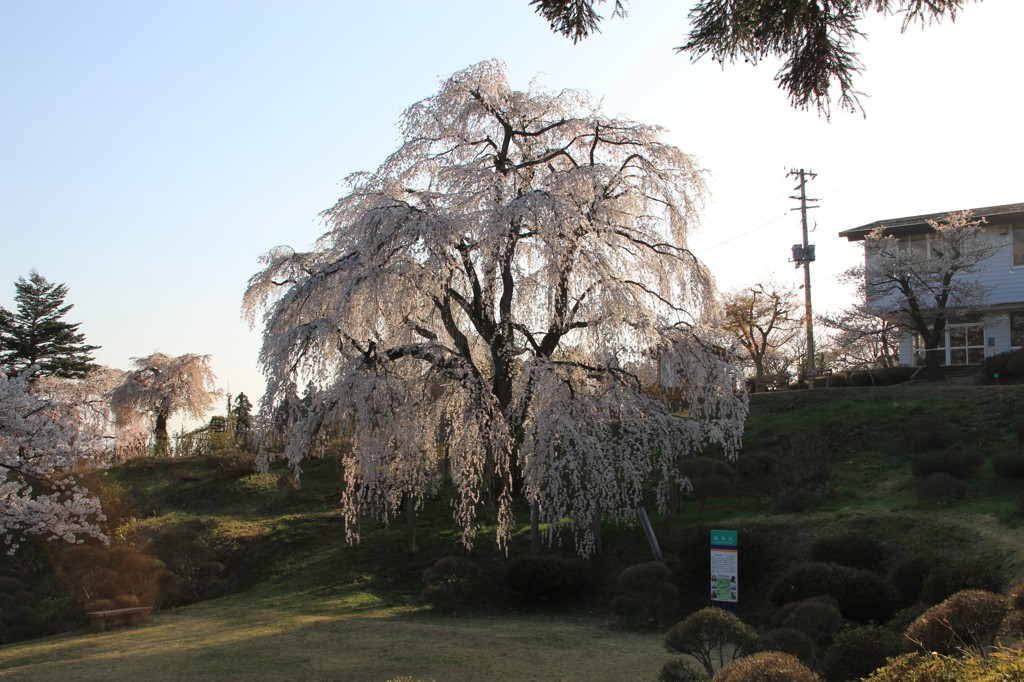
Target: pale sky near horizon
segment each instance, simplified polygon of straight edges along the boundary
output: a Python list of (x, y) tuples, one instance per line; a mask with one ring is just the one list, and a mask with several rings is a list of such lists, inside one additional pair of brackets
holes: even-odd
[(317, 216), (343, 192), (339, 183), (352, 172), (373, 169), (396, 147), (401, 110), (436, 91), (440, 79), (478, 61), (497, 57), (506, 63), (513, 86), (524, 90), (535, 75), (547, 89), (580, 88), (604, 98), (605, 112), (667, 127), (667, 138), (706, 167), (711, 195), (692, 248), (711, 268), (723, 291), (770, 279), (797, 287), (803, 280), (787, 259), (801, 235), (791, 169), (804, 168), (818, 174), (807, 188), (820, 207), (810, 213), (818, 260), (812, 266), (815, 311), (838, 310), (850, 303), (850, 291), (837, 275), (860, 260), (860, 251), (836, 233), (874, 220), (1024, 201), (1024, 53), (1019, 46), (1024, 1), (988, 0), (965, 7), (956, 21), (900, 33), (900, 18), (872, 18), (862, 25), (869, 38), (858, 44), (866, 70), (858, 81), (867, 115), (834, 112), (830, 123), (815, 112), (794, 111), (772, 79), (778, 64), (720, 66), (673, 53), (685, 39), (690, 1), (632, 0), (627, 18), (606, 20), (602, 33), (576, 45), (552, 32), (525, 0), (381, 0), (371, 3), (330, 0), (0, 0), (0, 305), (13, 308), (14, 280), (35, 268), (47, 279), (69, 285), (70, 321), (80, 323), (101, 364), (128, 369), (132, 358), (154, 352), (211, 354), (221, 387), (257, 400), (264, 388), (256, 364), (260, 335), (239, 318), (241, 296), (261, 254), (281, 243), (305, 250), (324, 231)]

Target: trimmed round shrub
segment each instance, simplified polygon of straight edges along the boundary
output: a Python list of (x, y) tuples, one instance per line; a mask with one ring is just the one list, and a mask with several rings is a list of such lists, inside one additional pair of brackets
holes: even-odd
[(24, 590), (25, 586), (22, 581), (13, 577), (5, 576), (0, 576), (0, 594), (13, 594)]
[(847, 531), (835, 535), (818, 537), (810, 547), (809, 553), (811, 560), (835, 563), (853, 568), (868, 569), (876, 569), (882, 565), (886, 557), (886, 551), (883, 545), (875, 538), (865, 532), (859, 531)]
[(160, 531), (148, 542), (143, 551), (160, 559), (166, 568), (163, 584), (162, 604), (173, 606), (191, 603), (219, 596), (225, 592), (227, 586), (223, 576), (224, 565), (219, 562), (214, 551), (195, 530), (185, 527), (168, 527)]
[(839, 606), (838, 601), (833, 597), (826, 595), (821, 595), (803, 600), (782, 605), (771, 616), (769, 623), (772, 628), (782, 628), (785, 621), (796, 609), (803, 604), (810, 602), (826, 604), (838, 610)]
[(722, 668), (714, 678), (714, 682), (820, 682), (821, 678), (795, 657), (781, 652), (761, 652), (735, 661)]
[(816, 643), (827, 645), (833, 635), (843, 627), (843, 619), (839, 610), (828, 604), (812, 600), (808, 600), (798, 605), (786, 618), (783, 622), (783, 627), (794, 629), (804, 634)]
[(916, 456), (911, 460), (911, 472), (916, 477), (926, 477), (935, 473), (945, 473), (960, 479), (969, 478), (984, 462), (984, 456), (978, 452), (948, 451), (936, 453), (929, 453)]
[(1018, 582), (1011, 587), (1008, 593), (1007, 599), (1008, 607), (1013, 610), (1017, 610), (1024, 611), (1024, 582)]
[(868, 682), (963, 682), (975, 680), (1002, 681), (1018, 680), (1024, 678), (1024, 660), (1017, 651), (1001, 656), (989, 656), (969, 655), (962, 658), (956, 657), (934, 655), (929, 652), (907, 654), (891, 661), (886, 667), (878, 670), (868, 678)]
[(658, 678), (659, 682), (702, 682), (710, 679), (707, 675), (699, 671), (690, 663), (680, 658), (676, 658), (668, 661), (663, 665)]
[(899, 366), (884, 368), (875, 371), (876, 381), (881, 385), (892, 385), (904, 382), (909, 380), (918, 369), (914, 367)]
[(836, 388), (846, 387), (849, 385), (848, 380), (848, 374), (841, 372), (834, 372), (829, 379), (829, 387)]
[(760, 642), (760, 648), (764, 651), (777, 651), (795, 656), (803, 662), (810, 664), (816, 659), (816, 646), (814, 641), (800, 630), (785, 627), (771, 630), (762, 636)]
[(934, 499), (964, 499), (967, 493), (968, 485), (964, 480), (943, 472), (938, 472), (919, 479), (916, 485), (917, 493), (922, 497)]
[(560, 557), (548, 555), (525, 555), (514, 558), (509, 562), (505, 577), (507, 587), (518, 597), (526, 601), (546, 601), (553, 602), (569, 600), (581, 596), (590, 587), (585, 563), (578, 559), (564, 559)]
[(790, 513), (801, 513), (820, 504), (821, 500), (817, 494), (810, 490), (800, 487), (795, 488), (788, 488), (782, 491), (776, 496), (775, 503), (775, 507), (779, 512)]
[(1024, 478), (1024, 454), (1020, 453), (1003, 453), (993, 457), (992, 461), (993, 471), (998, 475), (1005, 478), (1016, 479), (1020, 479)]
[(921, 592), (921, 601), (927, 605), (937, 604), (953, 594), (964, 590), (975, 589), (993, 592), (1001, 592), (1005, 578), (999, 570), (978, 560), (956, 560), (936, 564), (924, 580)]
[(679, 589), (673, 582), (672, 572), (664, 563), (654, 561), (628, 567), (620, 575), (618, 581), (619, 595), (614, 598), (611, 605), (614, 613), (619, 617), (621, 623), (628, 627), (638, 627), (654, 625), (664, 625), (674, 619), (678, 612)]
[(965, 649), (974, 649), (980, 653), (993, 644), (1008, 609), (1006, 599), (1000, 595), (982, 590), (964, 590), (953, 595), (941, 603), (929, 609), (913, 622), (906, 632), (906, 637), (920, 646), (926, 651), (933, 651), (943, 654), (952, 654)]
[(923, 585), (927, 575), (941, 562), (938, 557), (930, 553), (915, 553), (902, 559), (893, 566), (889, 574), (890, 581), (897, 591), (903, 603), (908, 605), (917, 602), (920, 597)]
[(449, 556), (438, 560), (434, 565), (424, 570), (423, 577), (425, 588), (422, 593), (423, 600), (440, 610), (453, 611), (471, 602), (479, 595), (483, 581), (483, 574), (479, 566), (469, 559), (457, 556)]
[(855, 569), (837, 564), (821, 562), (805, 562), (795, 566), (780, 577), (770, 591), (770, 599), (776, 606), (820, 595), (828, 595), (835, 598), (843, 616), (861, 622), (883, 622), (889, 619), (896, 608), (898, 598), (892, 586), (880, 575), (860, 569)]
[(1024, 634), (1024, 582), (1019, 582), (1012, 587), (1009, 592), (1007, 598), (1008, 613), (1001, 627), (1001, 632), (1013, 635), (1020, 635)]
[(930, 607), (919, 603), (915, 603), (897, 611), (894, 615), (885, 625), (888, 629), (902, 637), (909, 626)]
[(923, 413), (909, 417), (904, 424), (894, 444), (903, 452), (918, 453), (943, 450), (960, 440), (962, 435), (961, 428), (939, 413)]
[(850, 629), (836, 635), (821, 661), (821, 671), (828, 682), (845, 682), (849, 680), (859, 680), (886, 664), (887, 659), (897, 656), (905, 652), (904, 640), (902, 636), (886, 628), (868, 625)]
[(871, 386), (875, 384), (875, 379), (871, 372), (867, 371), (856, 371), (854, 372), (850, 372), (847, 378), (848, 385), (852, 387), (865, 386)]
[(1000, 442), (1003, 437), (1003, 432), (1000, 427), (992, 426), (984, 426), (970, 430), (963, 435), (963, 442), (968, 445), (976, 446), (983, 445), (990, 445)]
[(86, 611), (99, 610), (90, 604), (98, 601), (109, 602), (113, 605), (105, 608), (116, 608), (116, 600), (134, 596), (139, 600), (135, 603), (150, 606), (157, 606), (170, 604), (168, 584), (175, 577), (164, 568), (163, 563), (155, 557), (137, 552), (129, 546), (115, 546), (107, 549), (85, 544), (63, 548), (58, 554), (55, 568), (57, 576), (74, 601), (82, 605)]
[(997, 354), (985, 359), (979, 367), (979, 374), (983, 382), (991, 384), (996, 382), (994, 375), (999, 373), (999, 383), (1012, 383), (1024, 377), (1024, 350), (1019, 350)]
[(756, 650), (758, 643), (757, 633), (734, 614), (715, 607), (707, 607), (692, 614), (669, 630), (664, 639), (664, 646), (670, 652), (692, 657), (701, 665), (709, 676), (714, 675), (714, 662), (722, 660), (734, 660)]

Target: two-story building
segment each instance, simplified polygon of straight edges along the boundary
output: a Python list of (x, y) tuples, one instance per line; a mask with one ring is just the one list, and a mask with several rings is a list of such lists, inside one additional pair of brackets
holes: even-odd
[[(984, 305), (974, 314), (950, 320), (946, 330), (944, 347), (938, 350), (943, 365), (950, 366), (979, 364), (986, 357), (1024, 347), (1024, 203), (1004, 205), (972, 209), (973, 218), (985, 218), (983, 238), (996, 246), (994, 253), (979, 263), (976, 272), (963, 276), (973, 278), (986, 289)], [(948, 212), (881, 220), (843, 231), (839, 234), (852, 242), (863, 241), (868, 234), (878, 228), (900, 240), (900, 247), (927, 253), (929, 246), (929, 234), (935, 233), (928, 221), (943, 220)], [(908, 332), (900, 341), (900, 364), (910, 366), (924, 364), (923, 352), (916, 337)]]

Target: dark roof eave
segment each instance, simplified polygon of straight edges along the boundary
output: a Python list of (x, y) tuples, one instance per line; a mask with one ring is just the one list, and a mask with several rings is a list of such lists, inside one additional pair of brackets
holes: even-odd
[[(862, 241), (868, 233), (880, 227), (885, 228), (886, 233), (899, 236), (929, 232), (931, 229), (927, 221), (941, 219), (948, 215), (949, 211), (944, 212), (877, 221), (840, 232), (839, 236), (844, 237), (851, 241)], [(1015, 203), (981, 208), (971, 209), (974, 218), (987, 218), (989, 223), (998, 223), (1011, 222), (1016, 218), (1024, 218), (1024, 203)]]

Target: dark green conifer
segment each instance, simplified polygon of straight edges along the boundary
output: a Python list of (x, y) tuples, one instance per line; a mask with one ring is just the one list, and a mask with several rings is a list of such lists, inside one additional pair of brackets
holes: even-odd
[(16, 313), (0, 307), (0, 369), (10, 375), (18, 374), (34, 364), (40, 366), (36, 376), (52, 375), (69, 378), (81, 378), (95, 367), (91, 353), (100, 347), (86, 344), (84, 334), (78, 331), (80, 323), (69, 323), (62, 318), (73, 308), (73, 304), (64, 304), (69, 288), (64, 284), (51, 283), (33, 269), (27, 280), (20, 276), (15, 283)]

